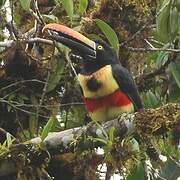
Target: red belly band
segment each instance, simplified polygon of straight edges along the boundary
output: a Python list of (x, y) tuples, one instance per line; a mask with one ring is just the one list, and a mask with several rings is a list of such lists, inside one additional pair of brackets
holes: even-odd
[(86, 107), (89, 112), (93, 112), (100, 108), (107, 107), (119, 107), (129, 105), (131, 102), (127, 95), (125, 95), (122, 91), (118, 90), (113, 93), (103, 97), (99, 98), (84, 98), (84, 100)]

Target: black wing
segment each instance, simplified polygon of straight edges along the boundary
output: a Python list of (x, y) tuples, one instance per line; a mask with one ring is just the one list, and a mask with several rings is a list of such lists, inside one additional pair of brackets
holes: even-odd
[(112, 66), (112, 70), (113, 76), (117, 82), (120, 88), (120, 90), (124, 92), (132, 101), (134, 105), (135, 111), (136, 111), (143, 108), (142, 102), (139, 95), (138, 90), (134, 81), (131, 75), (127, 69), (123, 67), (119, 64), (113, 64)]

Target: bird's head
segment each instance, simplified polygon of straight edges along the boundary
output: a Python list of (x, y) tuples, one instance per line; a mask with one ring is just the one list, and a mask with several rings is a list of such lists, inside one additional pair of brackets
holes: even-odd
[(44, 32), (48, 30), (50, 31), (50, 35), (49, 35), (52, 39), (65, 45), (71, 49), (73, 54), (81, 57), (85, 72), (90, 73), (97, 70), (102, 67), (106, 65), (113, 64), (117, 62), (116, 58), (117, 59), (115, 51), (106, 43), (98, 40), (93, 41), (76, 31), (72, 29), (62, 25), (54, 23), (49, 24), (45, 25), (42, 31)]

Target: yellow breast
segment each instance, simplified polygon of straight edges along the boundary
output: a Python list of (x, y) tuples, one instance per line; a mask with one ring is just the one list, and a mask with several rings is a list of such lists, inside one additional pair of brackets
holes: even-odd
[[(78, 75), (78, 79), (83, 91), (84, 97), (89, 98), (91, 98), (102, 97), (112, 93), (116, 90), (120, 88), (119, 87), (115, 79), (113, 78), (111, 65), (107, 65), (97, 71), (89, 75), (85, 75), (81, 74)], [(95, 92), (90, 90), (87, 86), (87, 81), (92, 78), (93, 76), (97, 81), (101, 83), (101, 87), (96, 91)]]

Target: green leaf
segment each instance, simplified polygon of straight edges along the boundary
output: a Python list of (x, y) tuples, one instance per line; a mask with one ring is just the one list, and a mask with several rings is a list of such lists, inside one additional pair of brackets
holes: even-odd
[(158, 56), (156, 60), (157, 69), (158, 68), (159, 68), (165, 64), (168, 60), (169, 56), (169, 52), (163, 51), (161, 51)]
[(29, 99), (26, 95), (22, 94), (20, 94), (20, 98), (23, 100), (29, 100)]
[(170, 10), (171, 4), (170, 5), (170, 0), (165, 0), (162, 4), (162, 5), (159, 11), (160, 13), (156, 19), (156, 28), (159, 40), (163, 42), (166, 42), (170, 40), (169, 27)]
[(118, 56), (119, 53), (119, 41), (117, 35), (113, 29), (105, 22), (99, 19), (95, 19), (95, 21), (97, 25), (101, 30), (104, 34), (108, 40), (110, 44), (114, 49), (116, 52)]
[(111, 127), (109, 131), (109, 139), (112, 143), (114, 141), (115, 127)]
[(5, 140), (2, 145), (3, 150), (4, 149), (7, 149), (7, 140)]
[[(83, 124), (84, 123), (84, 119), (86, 115), (86, 110), (85, 112), (84, 106), (79, 106), (75, 105), (77, 106), (72, 106), (71, 109), (71, 116), (73, 116), (73, 119), (72, 117), (67, 119), (67, 117), (65, 117), (64, 121), (66, 121), (66, 126), (67, 128), (71, 128), (79, 125), (79, 126)], [(67, 86), (69, 86), (68, 83)], [(76, 88), (75, 85), (74, 88)]]
[(15, 139), (11, 134), (7, 132), (6, 135), (6, 139), (3, 144), (4, 147), (9, 148), (15, 140)]
[(179, 28), (180, 28), (180, 23), (179, 14), (177, 8), (176, 7), (174, 8), (170, 11), (170, 22), (169, 29), (170, 27), (171, 37), (173, 41), (176, 36), (177, 36)]
[(88, 4), (88, 0), (79, 0), (79, 12), (81, 15), (86, 11)]
[(48, 82), (47, 91), (48, 92), (52, 91), (58, 84), (62, 76), (62, 74), (64, 70), (65, 65), (65, 61), (59, 56), (58, 55), (54, 55), (53, 59), (52, 60), (52, 68), (53, 70), (52, 74), (51, 74)]
[(107, 144), (105, 148), (104, 146), (104, 149), (106, 153), (110, 152), (110, 150), (111, 150), (113, 146), (113, 142), (111, 141), (107, 141)]
[(134, 168), (127, 178), (127, 180), (144, 180), (144, 169), (141, 162), (139, 162)]
[(62, 3), (63, 7), (66, 11), (67, 14), (69, 17), (71, 21), (74, 13), (74, 5), (73, 0), (58, 0), (58, 3)]
[(149, 90), (146, 94), (146, 99), (147, 101), (146, 102), (147, 108), (153, 108), (157, 107), (159, 103), (157, 98), (153, 92)]
[(23, 9), (27, 11), (31, 10), (30, 9), (30, 6), (31, 0), (20, 0), (20, 3)]
[(4, 7), (4, 5), (6, 1), (7, 0), (0, 0), (0, 9), (3, 5)]
[(43, 14), (42, 16), (48, 20), (53, 20), (51, 21), (55, 22), (53, 21), (58, 22), (58, 18), (54, 15), (53, 14), (49, 15)]
[[(168, 133), (167, 136), (168, 134), (168, 139), (164, 141), (164, 139), (160, 139), (159, 144), (160, 142), (159, 147), (161, 152), (162, 150), (162, 154), (167, 157), (173, 157), (173, 159), (180, 159), (180, 152), (178, 147), (177, 149), (176, 145), (175, 147), (173, 143), (169, 143), (172, 142), (172, 138), (170, 134), (172, 133)], [(179, 116), (178, 113), (177, 115)]]
[(10, 133), (6, 133), (6, 137), (7, 145), (8, 148), (11, 146), (13, 141), (12, 136)]
[(134, 151), (138, 151), (138, 153), (140, 149), (138, 141), (134, 138), (133, 137), (130, 141), (132, 145), (132, 150)]
[(93, 138), (93, 141), (102, 143), (103, 144), (107, 145), (108, 142), (105, 140), (101, 138)]
[(180, 90), (174, 78), (173, 78), (170, 84), (169, 93), (169, 101), (172, 102), (176, 102), (180, 101)]
[[(161, 51), (158, 56), (156, 60), (157, 69), (158, 68), (159, 68), (164, 65), (167, 61), (169, 57), (169, 55), (170, 53), (166, 51)], [(163, 48), (166, 49), (171, 47), (170, 43), (168, 43), (164, 45)]]
[(103, 39), (99, 36), (96, 34), (88, 34), (88, 38), (92, 39), (93, 40), (98, 40), (103, 41)]
[(42, 141), (47, 137), (49, 132), (55, 127), (57, 121), (56, 117), (52, 116), (50, 118), (44, 127), (42, 131), (41, 136)]
[(72, 28), (72, 29), (79, 32), (81, 29), (81, 25), (79, 25)]
[(178, 86), (180, 89), (180, 59), (178, 59), (174, 62), (172, 62), (169, 64), (169, 68)]
[(36, 116), (37, 115), (31, 115), (29, 118), (29, 129), (31, 137), (31, 138), (36, 136), (37, 133), (38, 123)]
[(171, 159), (168, 158), (168, 159), (165, 164), (165, 165), (161, 167), (160, 177), (161, 175), (161, 177), (166, 179), (169, 180), (174, 180), (178, 179), (179, 175), (179, 164), (178, 160), (176, 163), (175, 160)]

